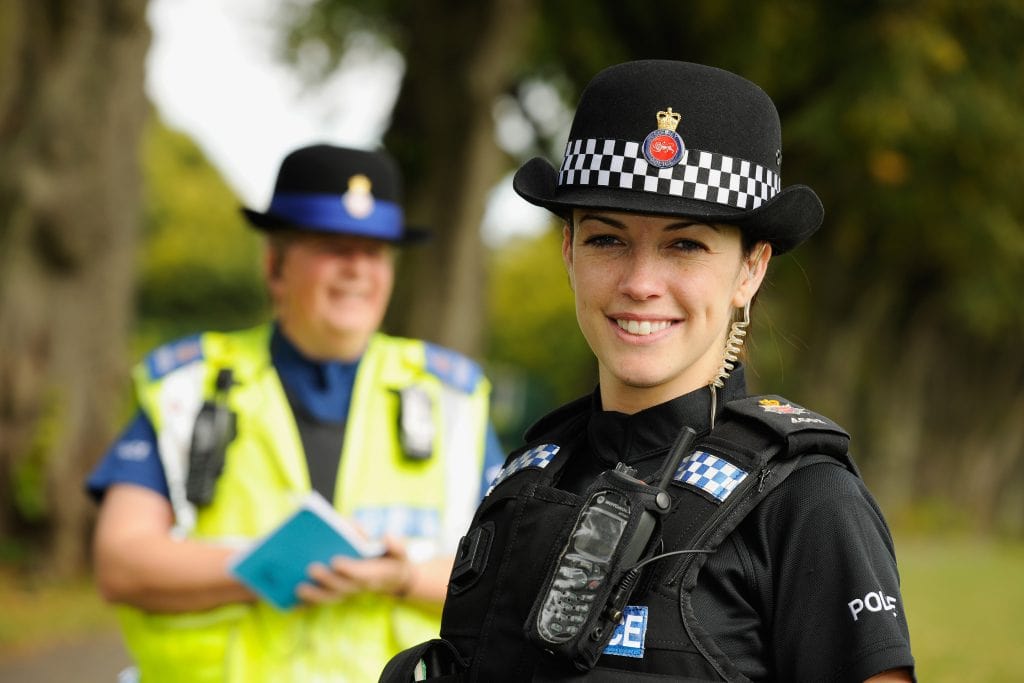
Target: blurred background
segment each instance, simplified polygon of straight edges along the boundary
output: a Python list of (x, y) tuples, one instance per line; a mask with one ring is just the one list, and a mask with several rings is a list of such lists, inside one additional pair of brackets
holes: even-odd
[[(88, 539), (95, 512), (81, 484), (130, 413), (128, 370), (152, 345), (199, 330), (243, 327), (267, 316), (258, 236), (244, 225), (238, 207), (266, 208), (281, 157), (295, 147), (316, 142), (387, 147), (404, 167), (408, 219), (436, 232), (430, 246), (404, 253), (386, 329), (452, 346), (481, 361), (495, 382), (495, 419), (507, 447), (544, 411), (594, 388), (596, 367), (578, 330), (559, 252), (560, 226), (513, 195), (509, 175), (527, 158), (544, 155), (558, 165), (578, 92), (598, 69), (630, 58), (672, 58), (713, 64), (749, 77), (773, 96), (783, 121), (783, 183), (814, 186), (826, 206), (825, 225), (809, 243), (775, 260), (756, 310), (748, 357), (752, 390), (779, 393), (832, 417), (851, 431), (855, 458), (893, 526), (921, 681), (1012, 681), (1024, 670), (1015, 657), (1024, 623), (1024, 322), (1024, 4), (1020, 0), (776, 1), (707, 0), (658, 4), (626, 0), (5, 0), (0, 3), (0, 680), (112, 680), (122, 658), (110, 610), (99, 603), (90, 580)], [(45, 668), (59, 663), (76, 673), (64, 676)]]

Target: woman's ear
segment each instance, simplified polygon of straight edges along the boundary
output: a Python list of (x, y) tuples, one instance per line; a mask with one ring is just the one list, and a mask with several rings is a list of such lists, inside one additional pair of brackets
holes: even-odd
[(760, 242), (752, 251), (750, 255), (744, 258), (741, 268), (740, 280), (732, 302), (733, 306), (737, 308), (742, 308), (751, 301), (761, 285), (765, 276), (772, 252), (771, 244), (767, 242)]
[(562, 254), (563, 260), (568, 276), (570, 287), (575, 292), (575, 287), (573, 265), (573, 247), (572, 242), (573, 236), (573, 232), (568, 223), (563, 224), (563, 233)]

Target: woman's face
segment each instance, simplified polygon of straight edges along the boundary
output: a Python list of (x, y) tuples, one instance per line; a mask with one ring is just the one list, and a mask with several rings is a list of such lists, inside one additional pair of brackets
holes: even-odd
[(280, 253), (268, 256), (268, 277), (278, 320), (288, 338), (310, 357), (322, 360), (334, 359), (352, 360), (363, 352), (370, 337), (381, 325), (392, 291), (394, 276), (393, 250), (389, 244), (378, 240), (346, 235), (303, 233), (290, 238)]
[(746, 305), (761, 283), (770, 253), (769, 244), (753, 252), (758, 256), (748, 259), (742, 250), (740, 230), (733, 226), (703, 224), (690, 219), (577, 208), (573, 214), (575, 229), (564, 228), (562, 255), (575, 293), (577, 317), (582, 331), (598, 360), (603, 408), (631, 414), (709, 384), (723, 362), (724, 347), (733, 309)]

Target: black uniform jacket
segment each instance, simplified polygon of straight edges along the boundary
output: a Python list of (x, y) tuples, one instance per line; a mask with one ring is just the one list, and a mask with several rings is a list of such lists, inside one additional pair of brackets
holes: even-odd
[[(693, 615), (647, 620), (628, 634), (640, 648), (608, 648), (586, 680), (679, 680), (861, 681), (887, 669), (913, 666), (892, 541), (881, 512), (859, 477), (841, 464), (824, 459), (794, 470), (757, 505), (707, 558), (689, 597)], [(527, 445), (510, 455), (508, 464), (524, 453), (557, 449), (556, 458), (565, 458), (551, 488), (538, 488), (526, 505), (501, 498), (512, 474), (499, 483), (482, 503), (472, 527), (491, 524), (500, 545), (489, 550), (482, 579), (450, 583), (441, 632), (471, 662), (470, 681), (584, 680), (584, 675), (528, 642), (523, 625), (559, 548), (551, 547), (553, 528), (561, 528), (593, 478), (621, 461), (637, 469), (639, 478), (654, 478), (681, 427), (688, 424), (704, 437), (710, 429), (711, 391), (704, 388), (633, 415), (602, 411), (598, 392), (566, 405), (538, 421), (527, 433)], [(718, 392), (717, 406), (747, 395), (741, 366)], [(651, 569), (629, 602), (643, 611), (646, 591), (658, 590), (667, 570)], [(711, 642), (712, 656), (728, 660), (725, 668), (707, 663), (707, 647), (693, 645)], [(500, 529), (515, 528), (513, 536), (503, 536)]]

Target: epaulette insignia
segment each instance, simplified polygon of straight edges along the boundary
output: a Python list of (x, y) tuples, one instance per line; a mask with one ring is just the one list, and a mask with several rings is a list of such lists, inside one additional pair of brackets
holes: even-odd
[(145, 361), (150, 379), (156, 380), (181, 367), (203, 358), (203, 353), (199, 335), (193, 335), (164, 345), (156, 349), (149, 354)]
[(483, 372), (476, 363), (461, 354), (446, 348), (432, 344), (425, 343), (426, 369), (447, 384), (466, 393), (471, 393), (475, 390)]
[(779, 396), (769, 395), (749, 397), (729, 402), (724, 407), (722, 418), (732, 415), (751, 420), (767, 428), (784, 440), (790, 453), (803, 453), (812, 452), (845, 457), (849, 445), (850, 435), (838, 424), (826, 417), (802, 407)]
[(779, 433), (784, 434), (805, 429), (812, 429), (835, 432), (846, 435), (845, 430), (831, 420), (778, 396), (770, 396), (749, 397), (726, 404), (726, 410), (751, 417), (769, 426)]

